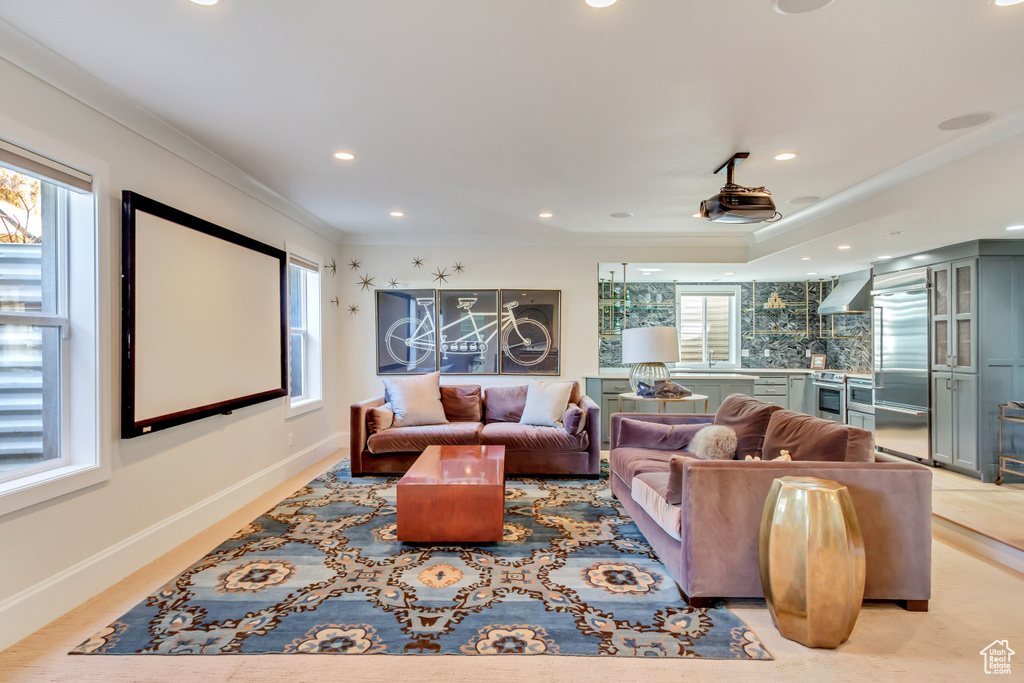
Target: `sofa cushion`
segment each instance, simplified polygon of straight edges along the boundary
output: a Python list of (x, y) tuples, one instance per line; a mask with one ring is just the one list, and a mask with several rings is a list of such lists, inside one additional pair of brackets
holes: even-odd
[(561, 421), (566, 432), (572, 435), (577, 435), (583, 432), (586, 427), (587, 412), (574, 403), (569, 405), (562, 417)]
[(487, 445), (502, 445), (506, 447), (506, 451), (517, 452), (577, 452), (586, 450), (589, 445), (589, 436), (585, 431), (577, 435), (568, 434), (563, 427), (547, 427), (498, 422), (482, 425), (482, 444)]
[(788, 450), (794, 461), (829, 461), (872, 462), (874, 458), (873, 440), (870, 432), (845, 424), (784, 410), (771, 414), (765, 438), (762, 458), (767, 461), (778, 457), (783, 449)]
[(630, 485), (634, 477), (640, 474), (655, 472), (669, 472), (670, 460), (675, 456), (686, 456), (691, 455), (684, 451), (673, 451), (626, 447), (617, 447), (610, 452), (610, 462), (611, 470), (616, 473), (623, 482)]
[(673, 505), (677, 505), (681, 504), (682, 498), (682, 485), (683, 467), (686, 461), (696, 460), (696, 458), (686, 455), (674, 455), (669, 462), (669, 477), (667, 482), (665, 496), (667, 501)]
[(571, 384), (566, 382), (552, 382), (530, 379), (528, 383), (526, 402), (520, 420), (520, 424), (553, 427), (563, 427), (561, 416), (567, 409), (572, 389)]
[(708, 425), (702, 423), (673, 425), (623, 417), (619, 422), (617, 442), (617, 446), (640, 448), (648, 448), (658, 450), (682, 450), (688, 446), (696, 433)]
[[(484, 389), (485, 418), (487, 422), (511, 422), (518, 423), (522, 416), (526, 401), (528, 386), (523, 385), (488, 387)], [(573, 382), (568, 403), (581, 404), (582, 395), (578, 382)]]
[(737, 451), (736, 458), (742, 460), (746, 455), (761, 456), (763, 438), (766, 433), (770, 416), (782, 408), (742, 394), (731, 394), (722, 403), (715, 415), (714, 424), (728, 426), (737, 433)]
[(367, 414), (367, 432), (371, 435), (389, 428), (393, 425), (394, 419), (394, 415), (390, 404), (385, 403), (384, 405), (368, 409)]
[(403, 452), (420, 452), (430, 445), (481, 445), (482, 424), (478, 422), (452, 422), (448, 424), (406, 427), (394, 427), (371, 435), (367, 441), (367, 448), (372, 454)]
[(483, 409), (481, 387), (477, 385), (442, 385), (440, 389), (441, 401), (445, 415), (450, 422), (483, 422)]
[(448, 420), (445, 416), (441, 400), (439, 385), (440, 372), (432, 372), (425, 375), (401, 378), (382, 378), (386, 392), (386, 400), (391, 404), (394, 415), (394, 427), (447, 424)]
[(639, 475), (633, 479), (631, 489), (631, 497), (667, 534), (677, 541), (681, 540), (682, 518), (681, 505), (669, 503), (666, 497), (670, 473), (648, 473)]

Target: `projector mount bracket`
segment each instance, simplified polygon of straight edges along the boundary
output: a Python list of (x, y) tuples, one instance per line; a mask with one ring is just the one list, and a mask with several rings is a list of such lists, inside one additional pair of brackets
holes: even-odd
[(735, 185), (734, 180), (734, 168), (750, 156), (749, 152), (739, 152), (733, 154), (733, 156), (714, 171), (714, 174), (720, 174), (723, 170), (727, 170), (727, 185)]

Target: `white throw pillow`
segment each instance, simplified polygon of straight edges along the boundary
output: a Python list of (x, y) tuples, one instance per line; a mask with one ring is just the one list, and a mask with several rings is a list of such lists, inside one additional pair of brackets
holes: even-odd
[(562, 427), (561, 418), (567, 409), (573, 386), (572, 382), (548, 382), (530, 379), (528, 386), (527, 395), (524, 409), (520, 420), (520, 424), (555, 427)]
[(448, 424), (443, 408), (439, 387), (440, 372), (434, 372), (425, 375), (405, 378), (382, 379), (385, 386), (387, 400), (391, 405), (394, 416), (393, 427)]

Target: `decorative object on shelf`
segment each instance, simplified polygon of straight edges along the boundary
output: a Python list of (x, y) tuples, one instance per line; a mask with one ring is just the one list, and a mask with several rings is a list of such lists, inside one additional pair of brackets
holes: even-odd
[(360, 268), (361, 264), (359, 260), (352, 259), (354, 260), (350, 260), (349, 264), (350, 270), (357, 270)]
[(501, 374), (558, 375), (560, 370), (560, 290), (500, 290), (500, 345), (499, 370)]
[(338, 297), (336, 295), (334, 298), (329, 301), (335, 305), (335, 306), (339, 306), (340, 305), (340, 301)]
[(457, 262), (453, 267), (453, 272), (457, 274), (461, 274), (465, 269), (464, 265), (461, 262)]
[(438, 319), (437, 329), (440, 342), (440, 369), (442, 373), (463, 374), (498, 374), (498, 290), (440, 290), (437, 313)]
[(630, 372), (630, 385), (634, 392), (638, 392), (640, 381), (653, 386), (657, 380), (669, 380), (669, 372), (665, 362), (679, 362), (679, 346), (676, 327), (641, 327), (622, 330), (622, 361), (624, 365), (632, 365)]
[(811, 359), (810, 368), (813, 370), (821, 370), (825, 369), (826, 365), (826, 354), (812, 354)]
[(393, 278), (389, 280), (388, 286), (393, 289), (398, 288), (399, 284), (398, 280), (394, 278)]
[(348, 312), (351, 314), (356, 314), (360, 311), (359, 306), (355, 304), (351, 304), (348, 308)]
[(331, 262), (325, 265), (325, 269), (331, 273), (332, 277), (336, 275), (337, 266), (336, 261), (332, 256)]
[(857, 619), (864, 594), (865, 570), (864, 543), (853, 501), (846, 487), (834, 481), (809, 477), (781, 477), (773, 481), (763, 509), (759, 535), (759, 565), (764, 593), (773, 621), (783, 636), (807, 646), (834, 649), (849, 638)]
[(422, 259), (417, 257), (413, 259), (412, 264), (415, 268), (421, 268), (423, 263)]
[(786, 305), (779, 296), (778, 292), (773, 292), (769, 297), (769, 298), (763, 305), (763, 309), (785, 309)]
[(358, 282), (361, 287), (362, 292), (373, 288), (373, 282), (374, 278), (365, 273)]
[(413, 374), (428, 373), (437, 370), (437, 356), (435, 314), (436, 292), (432, 289), (414, 289), (410, 290), (376, 290), (377, 374)]
[(437, 282), (445, 283), (449, 276), (447, 269), (443, 269), (438, 266), (433, 274), (434, 276), (434, 281)]

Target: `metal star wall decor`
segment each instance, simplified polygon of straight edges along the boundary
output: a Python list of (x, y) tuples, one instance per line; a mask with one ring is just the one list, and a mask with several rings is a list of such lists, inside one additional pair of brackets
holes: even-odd
[(351, 314), (357, 314), (359, 311), (359, 306), (355, 304), (350, 304), (348, 307), (348, 312)]
[(458, 262), (453, 266), (455, 274), (456, 273), (462, 273), (465, 269), (462, 263)]
[(337, 296), (330, 300), (331, 304), (332, 303), (336, 306), (340, 306), (340, 301), (338, 297)]
[(447, 269), (442, 269), (438, 267), (433, 274), (435, 282), (439, 281), (445, 283), (449, 276)]
[(415, 268), (419, 268), (422, 267), (423, 262), (421, 258), (414, 258), (412, 262), (412, 264)]
[(399, 287), (399, 282), (395, 279), (390, 279), (389, 282), (388, 286), (393, 289)]
[(373, 287), (373, 280), (375, 279), (368, 274), (364, 274), (361, 279), (357, 282), (361, 286), (361, 290), (364, 291)]
[(359, 269), (361, 264), (360, 261), (354, 259), (350, 261), (349, 265), (351, 270), (355, 270)]
[(326, 264), (325, 268), (330, 271), (332, 276), (336, 275), (337, 266), (336, 262), (334, 258), (332, 258), (329, 264)]

